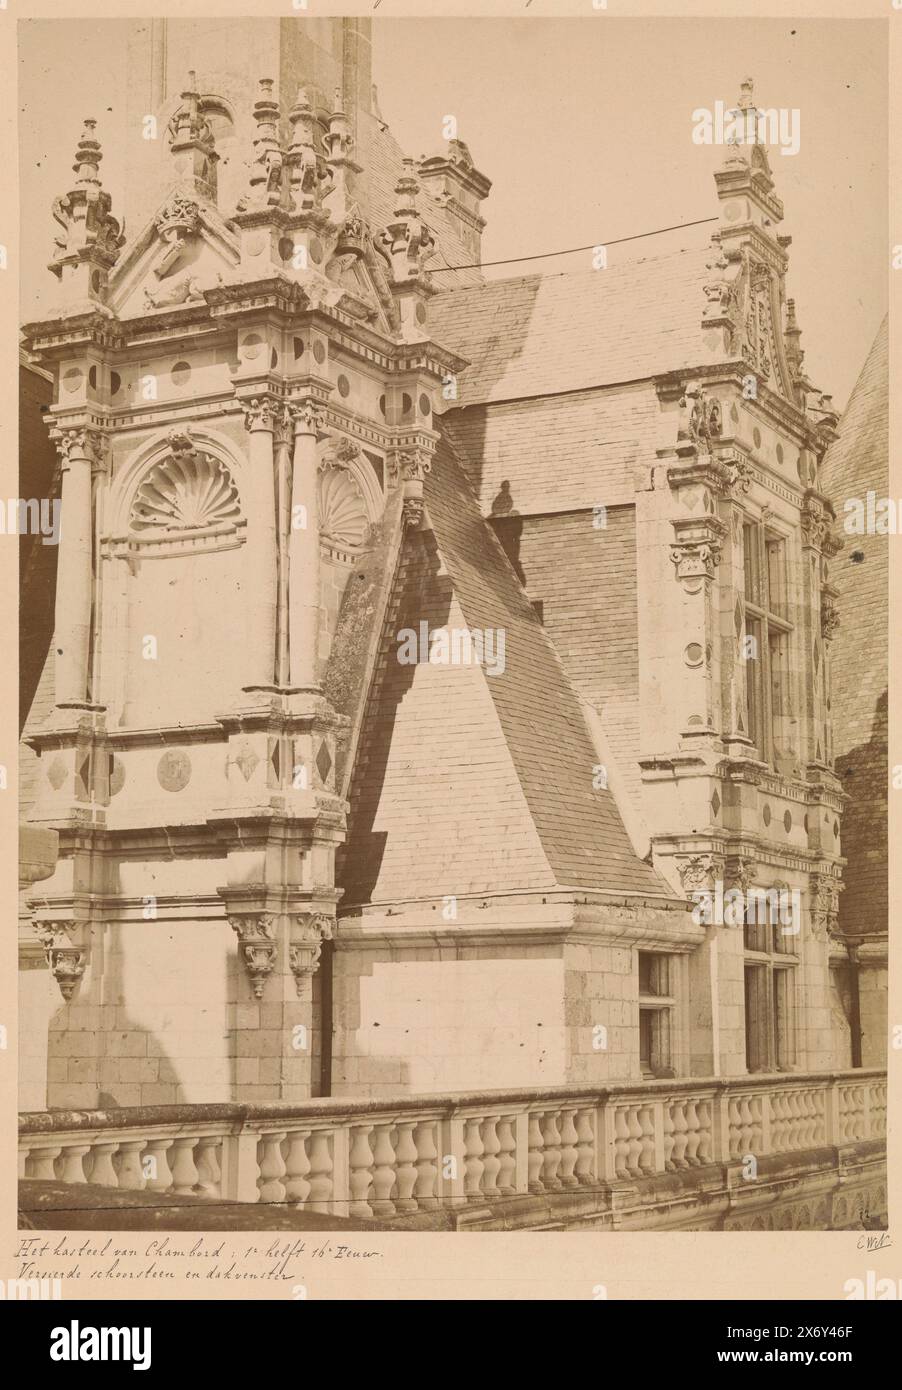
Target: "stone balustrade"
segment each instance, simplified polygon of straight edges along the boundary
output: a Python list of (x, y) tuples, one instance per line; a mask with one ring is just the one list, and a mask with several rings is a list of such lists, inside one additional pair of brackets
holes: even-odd
[(397, 1098), (393, 1101), (320, 1099), (296, 1104), (200, 1104), (98, 1111), (26, 1113), (20, 1117), (20, 1176), (249, 1202), (289, 1204), (325, 1214), (382, 1220), (443, 1207), (487, 1206), (507, 1198), (581, 1191), (717, 1165), (883, 1140), (886, 1121), (886, 1075), (880, 1070), (839, 1073), (623, 1083), (599, 1089), (575, 1087)]

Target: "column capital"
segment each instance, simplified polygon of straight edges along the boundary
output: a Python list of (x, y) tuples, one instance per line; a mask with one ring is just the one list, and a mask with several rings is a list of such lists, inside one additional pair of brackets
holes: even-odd
[(293, 423), (295, 437), (303, 434), (321, 436), (327, 433), (326, 418), (326, 412), (322, 403), (313, 397), (300, 400), (290, 401), (289, 406)]
[(248, 400), (240, 400), (239, 405), (244, 414), (245, 427), (249, 432), (262, 431), (274, 432), (276, 419), (277, 402), (268, 397), (255, 397)]
[(94, 464), (99, 463), (103, 457), (105, 438), (101, 431), (83, 426), (69, 427), (50, 426), (50, 437), (60, 455), (63, 468), (75, 461), (82, 460)]

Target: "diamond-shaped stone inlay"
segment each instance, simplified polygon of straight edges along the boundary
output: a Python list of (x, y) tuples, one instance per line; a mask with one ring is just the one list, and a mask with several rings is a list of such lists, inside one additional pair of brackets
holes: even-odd
[(717, 817), (720, 809), (721, 803), (717, 790), (715, 788), (711, 800), (711, 808), (714, 818)]
[(243, 743), (236, 754), (235, 761), (245, 780), (249, 780), (259, 762), (259, 758), (256, 752), (249, 743)]
[(332, 758), (328, 746), (324, 740), (320, 745), (316, 758), (316, 766), (321, 781), (325, 786), (332, 768)]

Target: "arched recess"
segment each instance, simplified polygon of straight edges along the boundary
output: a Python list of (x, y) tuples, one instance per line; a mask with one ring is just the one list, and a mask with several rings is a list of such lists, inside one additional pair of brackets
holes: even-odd
[(141, 727), (210, 722), (242, 685), (242, 601), (245, 523), (241, 502), (244, 463), (227, 437), (205, 426), (159, 431), (141, 444), (117, 472), (107, 497), (100, 543), (100, 612), (98, 666), (101, 696), (111, 725)]

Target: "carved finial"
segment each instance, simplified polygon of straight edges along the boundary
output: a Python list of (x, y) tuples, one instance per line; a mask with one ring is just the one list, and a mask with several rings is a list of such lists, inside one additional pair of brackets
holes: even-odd
[(168, 125), (168, 134), (171, 150), (176, 160), (176, 169), (180, 180), (189, 182), (205, 195), (215, 200), (216, 192), (216, 176), (215, 167), (218, 161), (212, 127), (201, 110), (196, 74), (193, 70), (188, 73), (186, 86), (181, 95), (181, 104), (173, 114)]
[(103, 302), (108, 271), (115, 262), (125, 239), (119, 221), (110, 215), (111, 196), (103, 190), (99, 173), (102, 151), (95, 133), (97, 123), (93, 118), (85, 120), (82, 134), (78, 142), (73, 169), (76, 176), (72, 189), (53, 203), (53, 217), (64, 231), (55, 237), (56, 253), (48, 268), (62, 280), (68, 276), (73, 300)]
[(785, 352), (787, 362), (794, 379), (800, 378), (804, 357), (804, 352), (800, 346), (801, 330), (797, 322), (794, 298), (788, 298), (786, 305), (786, 325), (784, 330)]
[(315, 140), (315, 115), (305, 89), (299, 88), (296, 100), (288, 115), (292, 133), (288, 151), (290, 197), (294, 212), (308, 211), (315, 206), (319, 179), (319, 173)]
[(73, 170), (76, 175), (76, 187), (93, 186), (100, 187), (99, 166), (103, 157), (100, 144), (94, 134), (97, 124), (96, 118), (85, 118), (83, 131), (77, 146)]
[(754, 108), (754, 85), (753, 78), (747, 77), (742, 81), (738, 103), (739, 108), (743, 110)]
[(274, 95), (274, 80), (270, 78), (261, 78), (258, 83), (258, 95), (254, 104), (253, 113), (257, 128), (254, 140), (254, 157), (250, 174), (250, 193), (241, 210), (253, 210), (268, 206), (277, 206), (282, 200), (282, 178), (283, 156), (279, 136), (280, 106)]

